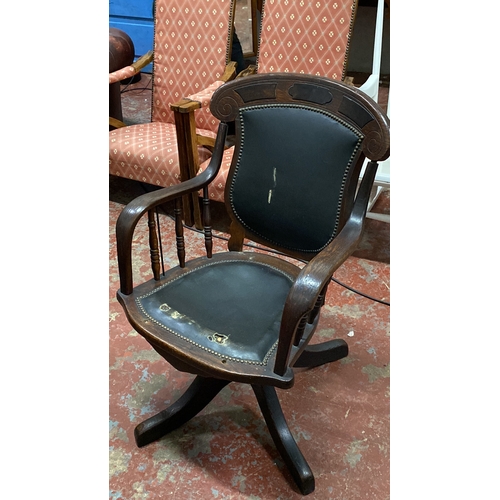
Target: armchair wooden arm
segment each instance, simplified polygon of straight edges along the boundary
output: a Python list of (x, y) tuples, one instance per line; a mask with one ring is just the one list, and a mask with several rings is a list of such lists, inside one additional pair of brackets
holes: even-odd
[(125, 127), (126, 125), (125, 123), (113, 117), (109, 117), (109, 126), (113, 129)]
[(255, 74), (257, 73), (257, 66), (255, 65), (250, 65), (242, 71), (237, 75), (237, 78), (239, 78)]
[(158, 206), (175, 199), (179, 199), (184, 195), (198, 191), (211, 182), (216, 175), (221, 164), (227, 130), (227, 124), (221, 123), (219, 127), (219, 133), (209, 167), (200, 175), (179, 184), (142, 195), (136, 198), (125, 207), (118, 219), (116, 229), (118, 264), (120, 276), (120, 293), (127, 295), (132, 293), (133, 287), (132, 262), (132, 240), (136, 225), (144, 214)]
[[(292, 366), (308, 343), (309, 338), (303, 338), (304, 329), (299, 327), (302, 320), (314, 310), (319, 296), (325, 289), (335, 272), (355, 249), (361, 237), (368, 205), (371, 190), (378, 166), (377, 162), (369, 162), (357, 195), (351, 215), (344, 227), (331, 243), (304, 266), (289, 293), (283, 312), (275, 368), (275, 372), (279, 375), (285, 375), (288, 366)], [(293, 349), (294, 346), (298, 347), (301, 340), (305, 340), (298, 349)], [(293, 360), (289, 360), (293, 350)], [(311, 324), (313, 318), (308, 318)]]

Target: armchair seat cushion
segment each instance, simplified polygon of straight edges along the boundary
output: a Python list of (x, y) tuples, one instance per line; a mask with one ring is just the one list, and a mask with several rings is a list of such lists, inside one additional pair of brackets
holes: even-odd
[[(109, 173), (118, 176), (163, 187), (174, 185), (180, 182), (180, 178), (178, 166), (178, 151), (176, 129), (173, 123), (152, 122), (119, 128), (109, 133)], [(203, 162), (210, 158), (211, 154), (206, 148), (198, 147), (199, 160)], [(215, 137), (214, 133), (204, 130), (196, 130), (200, 134), (210, 137)]]
[[(278, 341), (281, 317), (285, 301), (297, 271), (296, 267), (290, 264), (290, 269), (284, 270), (282, 260), (259, 254), (231, 252), (217, 255), (210, 259), (202, 258), (192, 261), (188, 267), (167, 272), (161, 283), (150, 290), (136, 295), (136, 304), (140, 312), (161, 329), (162, 340), (171, 343), (184, 342), (221, 360), (247, 364), (266, 366), (273, 355)], [(273, 259), (278, 263), (279, 267), (273, 265)], [(293, 275), (287, 271), (293, 270)]]

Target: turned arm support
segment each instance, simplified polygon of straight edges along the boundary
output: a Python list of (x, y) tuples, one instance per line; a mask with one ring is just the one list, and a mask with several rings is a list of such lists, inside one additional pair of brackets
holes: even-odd
[(122, 294), (129, 295), (133, 289), (132, 260), (132, 241), (135, 228), (142, 216), (150, 210), (160, 205), (193, 192), (197, 192), (212, 181), (215, 177), (221, 165), (228, 126), (224, 123), (220, 123), (214, 151), (208, 167), (200, 175), (174, 186), (168, 187), (139, 196), (130, 202), (122, 211), (117, 221), (116, 230), (118, 261), (120, 280), (120, 290)]
[[(371, 190), (378, 166), (377, 162), (370, 162), (367, 167), (360, 186), (350, 218), (340, 232), (331, 243), (306, 264), (293, 284), (286, 300), (282, 316), (279, 340), (274, 371), (282, 376), (286, 373), (293, 344), (298, 345), (300, 338), (296, 338), (297, 328), (302, 318), (310, 313), (315, 306), (318, 297), (335, 272), (356, 248), (362, 233)], [(300, 348), (305, 348), (305, 344)]]

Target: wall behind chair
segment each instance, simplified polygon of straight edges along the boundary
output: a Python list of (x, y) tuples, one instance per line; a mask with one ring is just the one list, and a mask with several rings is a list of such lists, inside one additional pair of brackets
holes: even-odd
[[(136, 59), (153, 49), (153, 35), (154, 31), (153, 24), (153, 0), (109, 0), (109, 26), (123, 31), (128, 34), (134, 43)], [(142, 71), (152, 73), (152, 65), (150, 64)]]

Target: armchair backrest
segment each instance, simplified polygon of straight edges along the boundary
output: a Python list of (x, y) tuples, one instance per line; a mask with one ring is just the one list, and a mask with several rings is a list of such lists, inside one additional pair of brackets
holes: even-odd
[(335, 238), (349, 218), (353, 207), (360, 171), (365, 157), (373, 161), (383, 160), (389, 156), (389, 130), (388, 119), (376, 103), (360, 91), (337, 81), (306, 75), (268, 74), (265, 79), (262, 74), (234, 80), (220, 88), (214, 95), (211, 106), (213, 115), (224, 121), (235, 121), (237, 142), (226, 184), (225, 196), (226, 206), (235, 225), (240, 227), (247, 237), (295, 257), (310, 260)]
[(169, 105), (180, 100), (190, 94), (200, 91), (221, 77), (230, 58), (230, 39), (235, 0), (155, 0), (154, 29), (153, 98), (152, 107), (152, 121), (167, 122), (174, 123), (173, 113), (170, 109)]
[(348, 51), (358, 0), (264, 0), (260, 41), (257, 60), (258, 73), (287, 72), (313, 74), (343, 81), (346, 72)]

